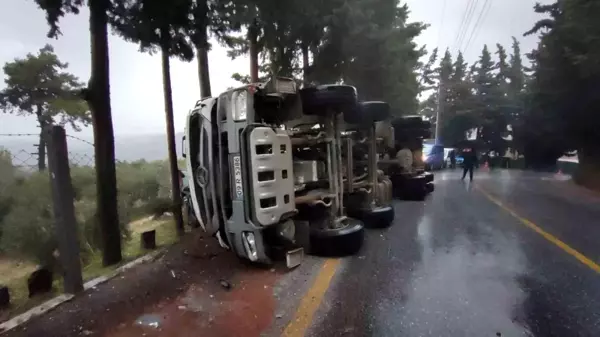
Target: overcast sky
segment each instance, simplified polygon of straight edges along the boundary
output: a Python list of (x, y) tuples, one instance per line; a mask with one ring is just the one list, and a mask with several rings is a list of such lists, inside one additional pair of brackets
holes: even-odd
[[(123, 41), (116, 36), (109, 36), (112, 108), (115, 133), (122, 136), (139, 134), (164, 133), (165, 125), (160, 58), (158, 54), (152, 56), (138, 52), (137, 46)], [(37, 8), (33, 0), (0, 0), (0, 64), (36, 51), (47, 43), (51, 43), (61, 60), (69, 63), (69, 71), (87, 83), (90, 71), (90, 50), (87, 12), (83, 12), (78, 16), (69, 16), (63, 19), (60, 24), (63, 35), (57, 40), (50, 40), (45, 37), (48, 29), (43, 12)], [(516, 36), (522, 43), (522, 49), (525, 53), (535, 47), (537, 37), (522, 38), (522, 34), (531, 27), (539, 17), (533, 10), (534, 0), (474, 0), (476, 7), (462, 46), (467, 60), (471, 62), (476, 60), (484, 43), (494, 47), (497, 42), (510, 48), (512, 36)], [(410, 21), (420, 21), (432, 25), (418, 39), (419, 45), (427, 45), (429, 51), (435, 47), (457, 49), (455, 42), (469, 0), (404, 0), (411, 10)], [(172, 78), (176, 131), (184, 131), (186, 114), (198, 98), (199, 92), (196, 62), (187, 63), (172, 60)], [(231, 61), (226, 55), (226, 50), (215, 43), (209, 56), (212, 90), (214, 95), (237, 83), (229, 78), (234, 72), (248, 73), (249, 63), (246, 57)], [(24, 133), (37, 132), (33, 119), (1, 114), (0, 119), (0, 133)], [(486, 2), (490, 8), (483, 14), (467, 50), (466, 44)], [(81, 131), (81, 136), (91, 137), (91, 129)], [(543, 4), (551, 0), (542, 0)], [(1, 81), (0, 88), (5, 85)]]

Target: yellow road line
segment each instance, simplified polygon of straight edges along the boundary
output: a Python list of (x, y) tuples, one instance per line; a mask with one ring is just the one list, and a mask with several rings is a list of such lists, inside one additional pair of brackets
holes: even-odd
[(510, 214), (517, 219), (527, 227), (531, 229), (570, 255), (574, 257), (582, 263), (598, 273), (600, 273), (600, 266), (592, 260), (587, 257), (551, 234), (545, 231), (537, 225), (529, 220), (522, 217), (508, 207), (498, 199), (477, 185), (476, 188), (491, 201)]
[(313, 316), (319, 307), (330, 284), (332, 279), (335, 274), (340, 263), (340, 259), (327, 259), (320, 269), (318, 274), (313, 284), (303, 297), (297, 310), (294, 316), (283, 332), (282, 337), (301, 337), (305, 335), (312, 322)]

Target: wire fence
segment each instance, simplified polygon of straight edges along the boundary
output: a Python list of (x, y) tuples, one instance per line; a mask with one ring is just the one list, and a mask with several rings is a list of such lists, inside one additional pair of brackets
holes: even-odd
[[(62, 288), (70, 294), (81, 290), (82, 281), (98, 276), (103, 269), (102, 264), (103, 237), (98, 229), (97, 206), (97, 185), (93, 143), (81, 138), (65, 134), (63, 128), (53, 127), (45, 133), (46, 147), (39, 148), (40, 134), (0, 134), (0, 309), (8, 307), (10, 302), (16, 310), (9, 312), (9, 316), (18, 314), (20, 309), (33, 305), (48, 292)], [(116, 162), (118, 222), (123, 247), (121, 252), (126, 259), (132, 259), (159, 245), (167, 245), (177, 241), (177, 234), (169, 211), (172, 210), (170, 172), (168, 162), (164, 160), (147, 161), (143, 160), (135, 162)], [(62, 287), (52, 281), (62, 279)], [(154, 240), (142, 241), (150, 237)]]
[[(39, 155), (40, 157), (40, 150), (38, 144), (33, 144), (39, 142), (39, 134), (27, 133), (4, 133), (0, 135), (0, 151), (7, 151), (10, 155), (13, 166), (24, 172), (33, 172), (39, 170), (40, 166)], [(94, 166), (94, 144), (84, 139), (70, 135), (66, 135), (69, 144), (69, 163), (73, 166)], [(44, 156), (43, 167), (47, 167), (47, 150), (43, 149)]]

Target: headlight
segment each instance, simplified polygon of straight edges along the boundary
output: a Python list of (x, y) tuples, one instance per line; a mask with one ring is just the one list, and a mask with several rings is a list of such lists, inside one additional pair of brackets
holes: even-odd
[(241, 121), (246, 120), (247, 116), (247, 92), (244, 90), (243, 90), (232, 93), (232, 117), (234, 121)]
[(247, 254), (250, 261), (257, 261), (258, 259), (258, 255), (255, 238), (253, 233), (251, 232), (243, 232), (242, 234), (243, 240), (243, 244)]
[(423, 162), (427, 161), (428, 157), (429, 156), (423, 155), (422, 156), (422, 160)]

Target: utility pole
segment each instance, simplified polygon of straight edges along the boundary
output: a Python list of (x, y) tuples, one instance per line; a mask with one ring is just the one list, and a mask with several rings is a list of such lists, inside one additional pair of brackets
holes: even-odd
[(438, 91), (437, 110), (436, 116), (435, 139), (435, 144), (438, 144), (440, 140), (441, 116), (443, 115), (443, 111), (445, 99), (445, 88), (444, 83), (441, 79), (438, 87)]

